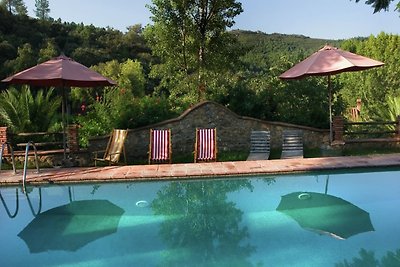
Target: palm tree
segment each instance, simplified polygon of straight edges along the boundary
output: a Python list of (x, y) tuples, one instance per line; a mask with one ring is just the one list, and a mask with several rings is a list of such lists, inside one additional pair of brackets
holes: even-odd
[[(375, 113), (373, 117), (374, 120), (381, 121), (397, 121), (398, 117), (399, 115), (400, 117), (400, 96), (396, 96), (398, 97), (388, 97), (386, 101), (386, 105), (382, 105)], [(386, 126), (391, 130), (395, 130), (395, 126), (391, 124)]]
[(11, 88), (0, 94), (0, 121), (6, 124), (14, 133), (27, 132), (48, 131), (53, 122), (61, 103), (61, 96), (54, 97), (53, 94), (54, 89), (52, 88), (46, 91), (46, 94), (44, 90), (40, 90), (33, 96), (28, 86), (23, 86), (21, 90), (17, 90), (16, 88)]

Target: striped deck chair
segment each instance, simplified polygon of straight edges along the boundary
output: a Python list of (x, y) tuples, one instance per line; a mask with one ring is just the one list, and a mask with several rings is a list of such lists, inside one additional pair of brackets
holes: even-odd
[[(97, 161), (107, 162), (110, 165), (114, 164), (118, 164), (121, 154), (124, 156), (124, 161), (126, 164), (126, 155), (124, 145), (126, 137), (128, 133), (128, 130), (116, 129), (114, 129), (110, 136), (107, 146), (105, 151), (95, 151), (94, 154), (94, 158), (95, 166), (97, 166)], [(102, 158), (99, 158), (98, 155), (99, 152), (104, 152)]]
[(201, 162), (216, 161), (217, 159), (217, 141), (216, 130), (215, 128), (207, 129), (202, 129), (196, 128), (196, 136), (195, 149), (194, 162)]
[(149, 156), (149, 164), (156, 163), (171, 163), (172, 156), (171, 141), (171, 130), (169, 129), (162, 129), (158, 130), (154, 129), (151, 129), (150, 132)]

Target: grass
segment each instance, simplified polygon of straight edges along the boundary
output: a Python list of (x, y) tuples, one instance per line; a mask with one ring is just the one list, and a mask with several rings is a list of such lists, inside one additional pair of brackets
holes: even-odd
[(353, 156), (370, 155), (383, 154), (400, 153), (400, 148), (396, 147), (378, 147), (374, 148), (370, 148), (352, 149), (347, 149), (343, 150), (343, 156)]

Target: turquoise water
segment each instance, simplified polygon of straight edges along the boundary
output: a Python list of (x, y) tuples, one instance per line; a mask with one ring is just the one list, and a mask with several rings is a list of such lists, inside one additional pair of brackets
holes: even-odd
[[(0, 188), (2, 200), (0, 210), (0, 266), (220, 266), (400, 266), (400, 170), (389, 169), (347, 173), (311, 173), (307, 174), (187, 181), (140, 182), (106, 184), (58, 185), (30, 188), (28, 195), (23, 194), (19, 188), (7, 187)], [(315, 193), (339, 201), (322, 208), (317, 202), (313, 207), (294, 210), (304, 220), (311, 219), (312, 227), (281, 208), (286, 205), (306, 204), (317, 200)], [(301, 196), (284, 205), (282, 197), (295, 192)], [(315, 222), (330, 224), (329, 229), (316, 226)], [(346, 214), (341, 214), (341, 207), (346, 207)], [(346, 230), (346, 238), (342, 235), (341, 230)]]

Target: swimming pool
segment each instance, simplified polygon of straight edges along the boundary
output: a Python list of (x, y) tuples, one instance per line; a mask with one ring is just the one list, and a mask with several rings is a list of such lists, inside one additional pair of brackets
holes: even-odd
[[(295, 175), (263, 176), (239, 178), (181, 181), (56, 185), (30, 189), (27, 197), (19, 188), (1, 187), (0, 228), (1, 233), (0, 254), (0, 266), (376, 266), (371, 264), (374, 260), (384, 266), (400, 266), (400, 169), (388, 169), (347, 173), (335, 172), (324, 172)], [(308, 207), (300, 206), (313, 201), (326, 204), (312, 204)]]

